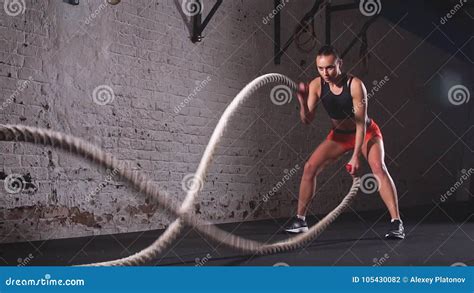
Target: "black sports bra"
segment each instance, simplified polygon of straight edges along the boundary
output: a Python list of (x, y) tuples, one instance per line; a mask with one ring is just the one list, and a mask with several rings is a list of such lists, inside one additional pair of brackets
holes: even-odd
[(350, 88), (353, 77), (346, 74), (344, 78), (343, 84), (343, 88), (341, 94), (336, 95), (330, 91), (329, 84), (324, 82), (321, 77), (321, 99), (325, 109), (330, 117), (334, 119), (340, 120), (345, 119), (349, 117), (354, 117), (352, 95), (351, 97)]

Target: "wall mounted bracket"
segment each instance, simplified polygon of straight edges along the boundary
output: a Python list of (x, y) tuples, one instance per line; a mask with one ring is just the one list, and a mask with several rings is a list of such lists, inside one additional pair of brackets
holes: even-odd
[[(177, 6), (178, 10), (186, 25), (190, 34), (190, 38), (193, 43), (200, 42), (203, 38), (202, 33), (216, 12), (224, 0), (218, 0), (211, 9), (203, 22), (202, 19), (202, 4), (201, 0), (192, 0), (196, 8), (198, 6), (198, 11), (191, 13), (185, 13), (183, 10), (182, 4), (180, 4), (178, 0), (174, 0), (176, 6)], [(190, 20), (188, 19), (190, 15)]]

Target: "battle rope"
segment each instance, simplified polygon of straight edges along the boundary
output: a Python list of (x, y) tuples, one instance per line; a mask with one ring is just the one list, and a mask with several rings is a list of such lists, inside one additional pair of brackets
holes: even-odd
[(143, 174), (138, 172), (97, 147), (81, 139), (62, 133), (40, 128), (18, 125), (0, 125), (0, 141), (7, 141), (26, 142), (58, 148), (87, 159), (93, 163), (112, 170), (118, 170), (118, 175), (142, 194), (148, 197), (177, 218), (150, 246), (130, 256), (117, 260), (88, 264), (86, 266), (108, 266), (141, 265), (153, 259), (171, 244), (177, 237), (185, 225), (190, 226), (210, 238), (227, 246), (247, 253), (266, 254), (292, 250), (299, 248), (318, 237), (350, 204), (357, 193), (360, 183), (360, 177), (354, 177), (351, 189), (339, 205), (305, 233), (271, 244), (266, 244), (236, 236), (223, 230), (208, 222), (200, 219), (189, 212), (199, 191), (199, 185), (205, 177), (213, 155), (228, 122), (240, 104), (262, 86), (272, 82), (283, 84), (296, 91), (296, 84), (284, 75), (271, 73), (258, 77), (241, 90), (224, 112), (217, 125), (206, 148), (195, 175), (195, 179), (181, 206), (173, 199), (164, 195), (160, 188)]

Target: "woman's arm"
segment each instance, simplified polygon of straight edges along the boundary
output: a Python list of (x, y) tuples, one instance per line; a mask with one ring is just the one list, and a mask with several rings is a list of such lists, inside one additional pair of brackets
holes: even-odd
[(355, 173), (359, 167), (358, 159), (361, 154), (362, 146), (365, 139), (366, 131), (367, 107), (367, 92), (363, 82), (359, 79), (354, 76), (351, 85), (351, 93), (353, 101), (353, 105), (354, 117), (356, 125), (355, 145), (351, 161), (349, 163), (353, 166), (353, 171), (351, 174)]
[(305, 124), (310, 124), (314, 119), (317, 106), (319, 98), (320, 86), (319, 78), (315, 78), (309, 85), (306, 89), (304, 84), (300, 83), (299, 87), (298, 98), (301, 107), (300, 111), (300, 115), (301, 121)]

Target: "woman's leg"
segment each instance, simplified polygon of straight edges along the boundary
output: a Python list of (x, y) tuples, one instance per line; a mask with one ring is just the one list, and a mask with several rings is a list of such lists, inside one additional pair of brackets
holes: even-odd
[(338, 143), (331, 140), (326, 139), (317, 147), (305, 165), (300, 185), (297, 214), (300, 216), (305, 216), (308, 210), (315, 193), (316, 187), (317, 175), (323, 170), (325, 166), (338, 159), (341, 155), (345, 153), (346, 149)]
[(392, 219), (400, 219), (397, 190), (384, 162), (384, 147), (383, 140), (379, 137), (372, 137), (362, 149), (362, 153), (368, 162), (373, 173), (378, 181), (380, 195), (388, 210)]

